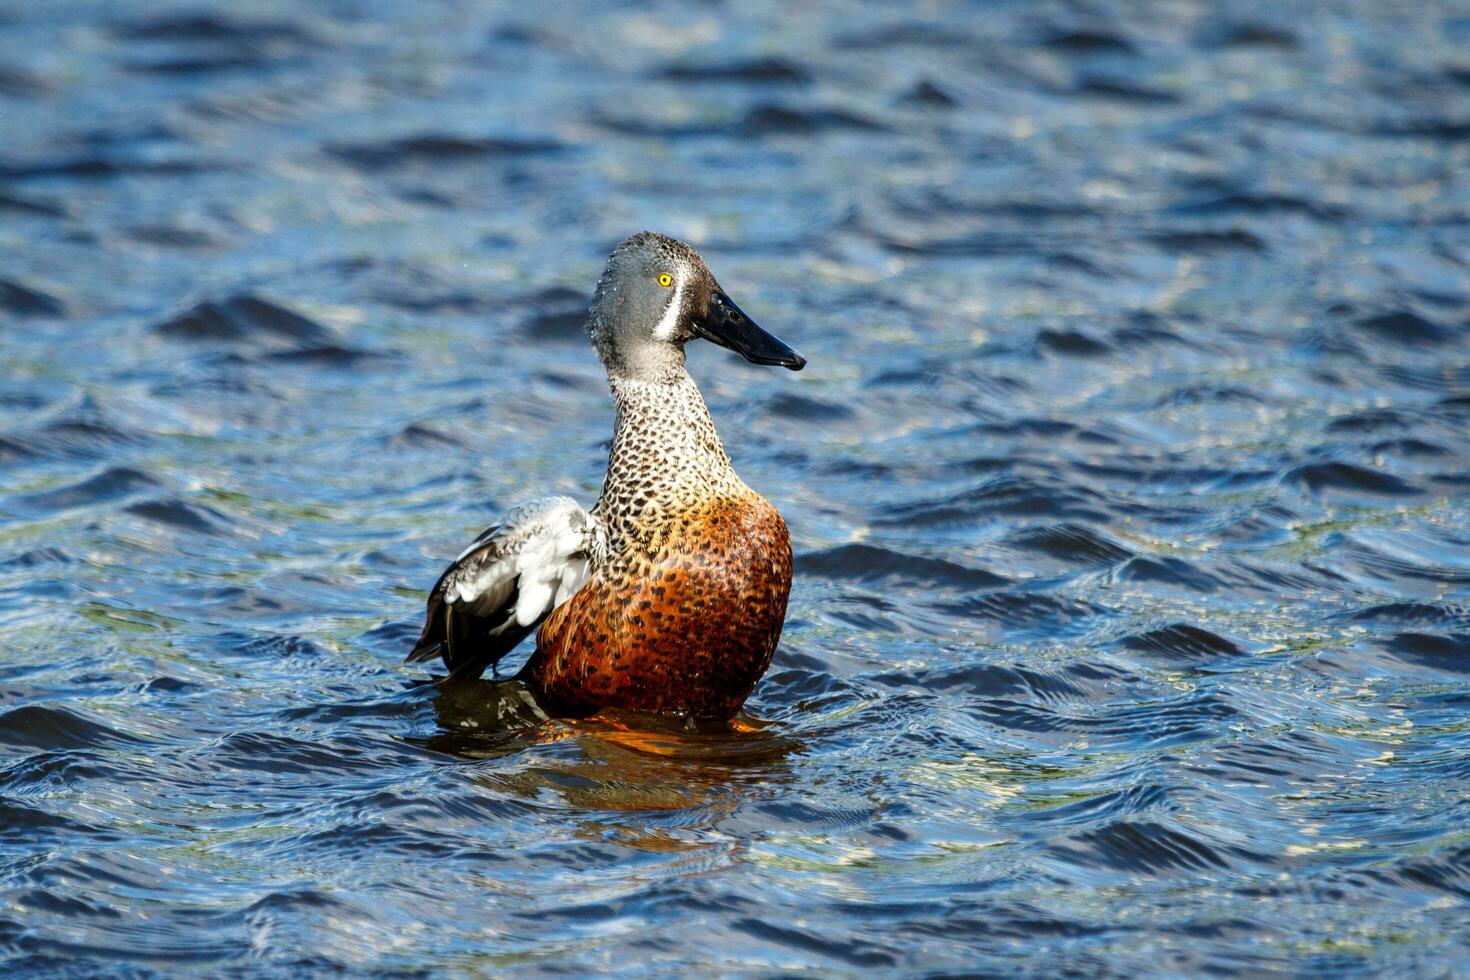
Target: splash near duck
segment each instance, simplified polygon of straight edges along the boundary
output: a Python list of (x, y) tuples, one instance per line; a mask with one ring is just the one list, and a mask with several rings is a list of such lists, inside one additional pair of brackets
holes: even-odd
[(441, 576), (428, 598), (426, 622), (409, 662), (441, 657), (454, 677), (477, 677), (538, 628), (535, 650), (520, 675), (549, 709), (563, 715), (586, 716), (606, 708), (717, 718), (733, 717), (768, 666), (782, 630), (792, 574), (789, 533), (778, 511), (740, 479), (730, 463), (701, 394), (685, 367), (684, 344), (701, 337), (737, 352), (751, 362), (802, 370), (805, 358), (747, 318), (723, 290), (693, 248), (665, 236), (645, 231), (616, 246), (597, 285), (588, 318), (588, 333), (606, 371), (617, 414), (602, 496), (589, 512), (568, 497), (552, 497), (513, 509), (476, 539)]

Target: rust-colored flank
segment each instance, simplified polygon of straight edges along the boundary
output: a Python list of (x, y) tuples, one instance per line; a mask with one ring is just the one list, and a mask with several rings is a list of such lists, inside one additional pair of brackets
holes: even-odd
[(526, 676), (555, 709), (584, 715), (607, 705), (634, 711), (687, 713), (699, 716), (730, 717), (740, 707), (768, 666), (782, 630), (792, 572), (792, 556), (785, 522), (771, 505), (751, 491), (741, 497), (716, 499), (672, 517), (657, 550), (607, 575), (599, 571), (568, 601), (555, 609), (541, 627)]

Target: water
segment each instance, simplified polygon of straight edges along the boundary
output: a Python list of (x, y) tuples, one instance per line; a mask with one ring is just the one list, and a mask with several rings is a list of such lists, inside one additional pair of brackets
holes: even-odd
[[(0, 943), (6, 972), (293, 974), (309, 970), (841, 976), (872, 972), (1449, 974), (1467, 956), (1470, 826), (1470, 8), (1463, 4), (934, 3), (909, 16), (883, 5), (728, 3), (567, 7), (395, 2), (169, 6), (131, 2), (4, 5), (0, 41)], [(803, 374), (756, 368), (706, 344), (689, 358), (739, 470), (787, 515), (799, 560), (785, 637), (749, 707), (751, 734), (528, 721), (512, 690), (481, 683), (434, 692), (402, 661), (441, 566), (504, 507), (551, 491), (596, 499), (612, 411), (580, 318), (608, 248), (645, 226), (691, 240), (744, 309), (811, 359)]]

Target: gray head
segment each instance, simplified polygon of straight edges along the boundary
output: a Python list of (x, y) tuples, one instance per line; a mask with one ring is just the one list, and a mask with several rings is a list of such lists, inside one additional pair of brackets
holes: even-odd
[(799, 371), (806, 363), (801, 355), (757, 326), (728, 297), (692, 247), (661, 234), (644, 231), (623, 241), (614, 249), (596, 289), (588, 320), (589, 335), (610, 375), (643, 380), (674, 379), (683, 373), (685, 343), (700, 336), (741, 354), (752, 363), (775, 364)]

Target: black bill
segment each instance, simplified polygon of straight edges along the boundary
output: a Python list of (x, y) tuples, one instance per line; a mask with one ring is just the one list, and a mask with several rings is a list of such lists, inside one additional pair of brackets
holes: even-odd
[(738, 353), (752, 363), (784, 366), (794, 371), (800, 371), (806, 364), (805, 358), (780, 340), (758, 326), (721, 290), (712, 291), (708, 312), (705, 316), (694, 321), (695, 328), (702, 337)]

